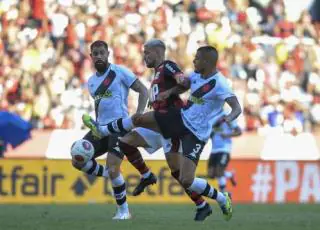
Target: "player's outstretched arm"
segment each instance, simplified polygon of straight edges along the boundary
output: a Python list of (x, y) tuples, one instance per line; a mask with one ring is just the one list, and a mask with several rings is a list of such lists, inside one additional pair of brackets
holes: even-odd
[(174, 77), (177, 82), (178, 85), (182, 86), (182, 88), (185, 88), (183, 89), (188, 90), (191, 86), (191, 82), (189, 78), (189, 77), (186, 76), (182, 73), (178, 73), (180, 74), (176, 74)]
[(187, 89), (180, 85), (178, 85), (174, 87), (158, 94), (156, 100), (160, 101), (164, 100), (168, 98), (172, 95), (178, 95), (183, 93), (187, 91)]
[(227, 123), (228, 123), (234, 120), (241, 114), (242, 110), (238, 100), (236, 96), (231, 96), (233, 97), (229, 97), (225, 100), (227, 103), (231, 108), (232, 109), (230, 113), (224, 118)]
[(137, 112), (135, 113), (141, 114), (143, 113), (145, 108), (147, 104), (148, 98), (148, 91), (144, 84), (138, 79), (132, 84), (131, 89), (133, 89), (135, 92), (139, 93), (138, 105)]
[(236, 137), (242, 135), (242, 131), (241, 131), (240, 127), (236, 126), (238, 127), (233, 128), (231, 133), (222, 133), (221, 136), (225, 138)]

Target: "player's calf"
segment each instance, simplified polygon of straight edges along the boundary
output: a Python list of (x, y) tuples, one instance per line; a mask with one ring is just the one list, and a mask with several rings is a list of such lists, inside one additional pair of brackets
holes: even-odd
[[(204, 206), (205, 200), (201, 197), (202, 196), (198, 194), (187, 189), (185, 189), (186, 194), (189, 196), (192, 201), (196, 204), (197, 208), (200, 208)], [(180, 175), (180, 170), (177, 171), (173, 172), (171, 172), (171, 175), (177, 180), (179, 184), (181, 184), (180, 179), (179, 181)]]
[(145, 163), (140, 152), (137, 147), (135, 147), (126, 143), (121, 140), (119, 142), (119, 146), (121, 150), (125, 155), (130, 163), (137, 169), (144, 178), (147, 178), (150, 174), (151, 173), (149, 169)]
[(225, 192), (227, 181), (227, 180), (225, 176), (222, 176), (218, 178), (219, 189), (221, 192)]

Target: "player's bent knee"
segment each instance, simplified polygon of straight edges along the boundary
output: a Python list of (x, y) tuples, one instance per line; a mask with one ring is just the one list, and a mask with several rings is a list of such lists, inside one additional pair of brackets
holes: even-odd
[(215, 174), (214, 170), (209, 170), (208, 173), (208, 178), (212, 179), (216, 178), (216, 174)]
[(120, 144), (120, 143), (124, 143), (130, 145), (132, 144), (134, 139), (133, 134), (134, 136), (133, 132), (134, 131), (130, 132), (124, 136), (123, 137), (119, 137), (119, 146)]
[(123, 137), (119, 137), (119, 145), (120, 149), (125, 148), (129, 145), (131, 147), (139, 147), (139, 146), (144, 144), (139, 142), (141, 142), (141, 138), (137, 132), (135, 131), (131, 131), (133, 132), (130, 132), (124, 136)]
[(216, 169), (215, 174), (216, 177), (220, 177), (224, 175), (224, 169), (220, 167)]
[(135, 114), (132, 118), (132, 122), (135, 127), (140, 127), (141, 122), (142, 118), (142, 114)]
[(182, 186), (186, 189), (190, 187), (192, 184), (193, 180), (192, 180), (188, 178), (180, 178), (180, 182)]

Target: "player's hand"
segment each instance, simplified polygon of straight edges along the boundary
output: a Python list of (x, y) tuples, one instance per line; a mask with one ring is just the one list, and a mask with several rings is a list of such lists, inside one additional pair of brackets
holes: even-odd
[(226, 123), (225, 116), (224, 116), (219, 119), (218, 120), (213, 126), (213, 128), (216, 128), (223, 124), (225, 121)]
[(149, 109), (152, 109), (152, 103), (149, 99), (147, 106)]
[(177, 84), (182, 85), (184, 88), (189, 89), (191, 84), (190, 79), (183, 74), (181, 73), (177, 75), (176, 74), (175, 78), (177, 82)]
[(223, 139), (225, 139), (231, 137), (227, 134), (224, 133), (220, 134)]
[(171, 93), (169, 90), (167, 90), (158, 94), (156, 99), (159, 101), (163, 101), (170, 97)]

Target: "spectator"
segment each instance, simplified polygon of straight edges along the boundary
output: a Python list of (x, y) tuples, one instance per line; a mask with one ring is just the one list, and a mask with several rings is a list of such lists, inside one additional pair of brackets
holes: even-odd
[[(289, 8), (287, 0), (272, 0), (268, 1), (252, 0), (218, 0), (213, 4), (211, 0), (193, 1), (170, 1), (166, 0), (148, 1), (112, 1), (92, 0), (88, 1), (22, 0), (4, 1), (0, 4), (1, 35), (0, 46), (0, 109), (16, 112), (29, 121), (37, 128), (81, 128), (81, 114), (87, 111), (93, 111), (91, 101), (85, 88), (89, 73), (93, 71), (90, 66), (88, 46), (94, 39), (105, 39), (114, 49), (110, 51), (113, 62), (126, 65), (147, 82), (152, 78), (150, 71), (145, 68), (142, 57), (142, 47), (144, 42), (152, 37), (163, 39), (168, 45), (168, 53), (187, 73), (194, 68), (192, 62), (196, 49), (201, 45), (206, 43), (216, 46), (219, 50), (220, 56), (219, 69), (228, 76), (229, 83), (234, 86), (244, 108), (244, 130), (256, 131), (260, 128), (280, 126), (289, 132), (297, 133), (311, 125), (311, 129), (319, 126), (320, 94), (320, 39), (318, 39), (319, 27), (313, 20), (317, 15), (310, 16), (307, 8), (301, 3), (299, 9)], [(130, 110), (134, 111), (135, 104), (134, 95), (130, 95)]]

